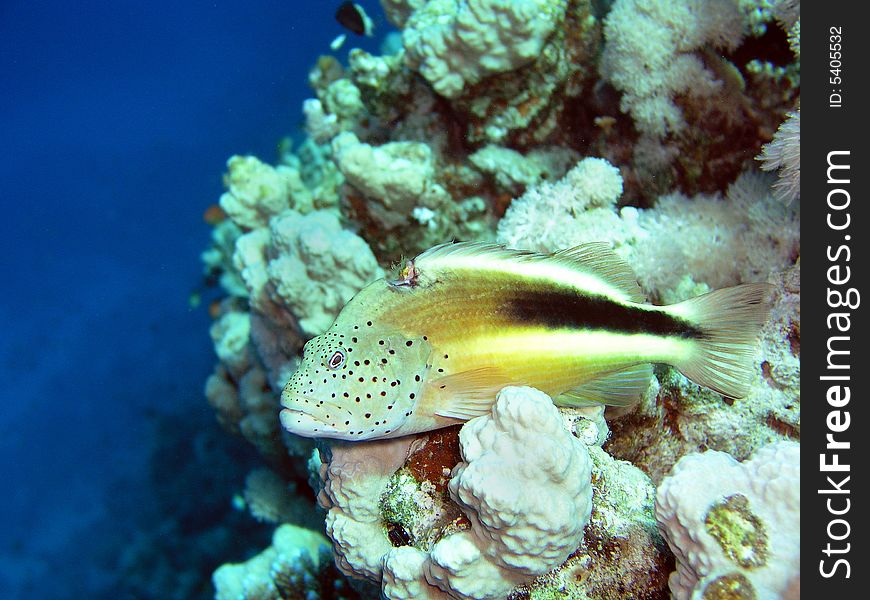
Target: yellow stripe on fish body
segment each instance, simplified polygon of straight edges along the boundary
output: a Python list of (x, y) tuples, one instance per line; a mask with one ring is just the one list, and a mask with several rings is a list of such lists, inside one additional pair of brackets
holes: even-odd
[[(459, 243), (434, 247), (406, 265), (401, 282), (380, 280), (365, 288), (344, 308), (332, 328), (313, 345), (315, 357), (306, 356), (281, 398), (289, 413), (281, 418), (287, 428), (303, 435), (364, 439), (402, 435), (441, 427), (488, 412), (498, 390), (514, 383), (534, 386), (557, 398), (560, 404), (580, 405), (598, 402), (623, 405), (635, 401), (649, 383), (651, 362), (674, 364), (692, 379), (727, 395), (740, 396), (747, 390), (756, 332), (766, 317), (766, 284), (741, 286), (715, 292), (673, 307), (647, 306), (629, 267), (604, 244), (588, 244), (548, 256), (505, 249), (495, 245)], [(361, 377), (322, 376), (323, 386), (310, 383), (336, 352), (340, 354), (365, 353), (374, 369)], [(322, 410), (337, 400), (345, 421), (325, 417)], [(391, 383), (386, 395), (373, 387)], [(355, 348), (335, 344), (352, 340)], [(335, 423), (351, 423), (345, 429)]]
[(599, 330), (554, 330), (537, 327), (517, 328), (511, 331), (476, 338), (467, 345), (467, 356), (477, 368), (497, 365), (511, 375), (515, 382), (533, 386), (551, 395), (560, 394), (602, 374), (618, 371), (634, 364), (659, 362), (689, 355), (692, 343), (676, 338), (639, 334), (622, 334)]

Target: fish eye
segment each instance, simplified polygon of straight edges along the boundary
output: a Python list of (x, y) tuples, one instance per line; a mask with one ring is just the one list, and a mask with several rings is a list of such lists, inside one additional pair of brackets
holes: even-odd
[(334, 370), (339, 368), (344, 365), (346, 358), (345, 354), (340, 350), (336, 350), (331, 356), (327, 362), (327, 365), (329, 368)]

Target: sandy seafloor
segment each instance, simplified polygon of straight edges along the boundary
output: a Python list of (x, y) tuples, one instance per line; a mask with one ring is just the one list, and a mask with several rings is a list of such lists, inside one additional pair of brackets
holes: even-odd
[(0, 239), (2, 399), (0, 425), (0, 598), (143, 597), (119, 587), (118, 557), (161, 509), (161, 486), (184, 486), (186, 480), (172, 483), (189, 459), (183, 443), (177, 444), (177, 469), (155, 466), (152, 455), (169, 418), (177, 439), (216, 426), (201, 389), (213, 362), (205, 305), (192, 311), (187, 300), (202, 278), (199, 254), (209, 240), (202, 210), (219, 197), (225, 159), (236, 152), (274, 158), (276, 141), (283, 135), (298, 135), (308, 67), (340, 30), (332, 17), (335, 4), (280, 1), (92, 2), (3, 2), (0, 7), (0, 199), (2, 214)]

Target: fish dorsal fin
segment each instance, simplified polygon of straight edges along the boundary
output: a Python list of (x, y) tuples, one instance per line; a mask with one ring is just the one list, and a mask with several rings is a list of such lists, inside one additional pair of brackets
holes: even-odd
[(423, 265), (436, 265), (456, 263), (461, 263), (468, 259), (483, 261), (488, 259), (523, 260), (546, 257), (546, 255), (529, 251), (509, 249), (500, 244), (485, 242), (448, 242), (430, 248), (416, 257), (415, 264), (419, 267)]
[(553, 260), (565, 262), (597, 276), (610, 285), (625, 293), (629, 301), (643, 303), (646, 299), (637, 281), (636, 276), (631, 268), (622, 258), (618, 256), (607, 242), (592, 242), (582, 244), (566, 249), (555, 252), (552, 256)]
[(415, 266), (422, 276), (431, 275), (436, 279), (443, 270), (488, 269), (513, 273), (519, 276), (547, 278), (564, 285), (568, 285), (584, 291), (609, 296), (619, 300), (634, 302), (643, 302), (645, 298), (630, 267), (616, 254), (607, 242), (597, 242), (582, 244), (550, 255), (527, 251), (510, 249), (498, 244), (470, 242), (439, 244), (415, 258)]
[(435, 414), (444, 417), (466, 420), (489, 413), (499, 391), (504, 387), (511, 384), (509, 378), (499, 369), (492, 367), (483, 367), (460, 372), (444, 376), (434, 380), (429, 384), (434, 394), (439, 400), (439, 404), (435, 410)]
[(555, 404), (562, 406), (580, 407), (604, 405), (615, 406), (629, 406), (637, 402), (649, 386), (652, 376), (652, 368), (650, 364), (640, 364), (595, 379), (557, 396), (554, 400)]

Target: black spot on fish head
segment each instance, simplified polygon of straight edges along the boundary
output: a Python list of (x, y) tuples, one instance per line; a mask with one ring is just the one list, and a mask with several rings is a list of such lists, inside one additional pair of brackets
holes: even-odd
[(282, 396), (282, 425), (291, 432), (308, 437), (324, 437), (353, 440), (367, 440), (399, 435), (400, 428), (413, 415), (420, 398), (431, 350), (427, 340), (394, 333), (385, 336), (370, 320), (332, 329), (306, 343), (301, 364), (285, 386)]

